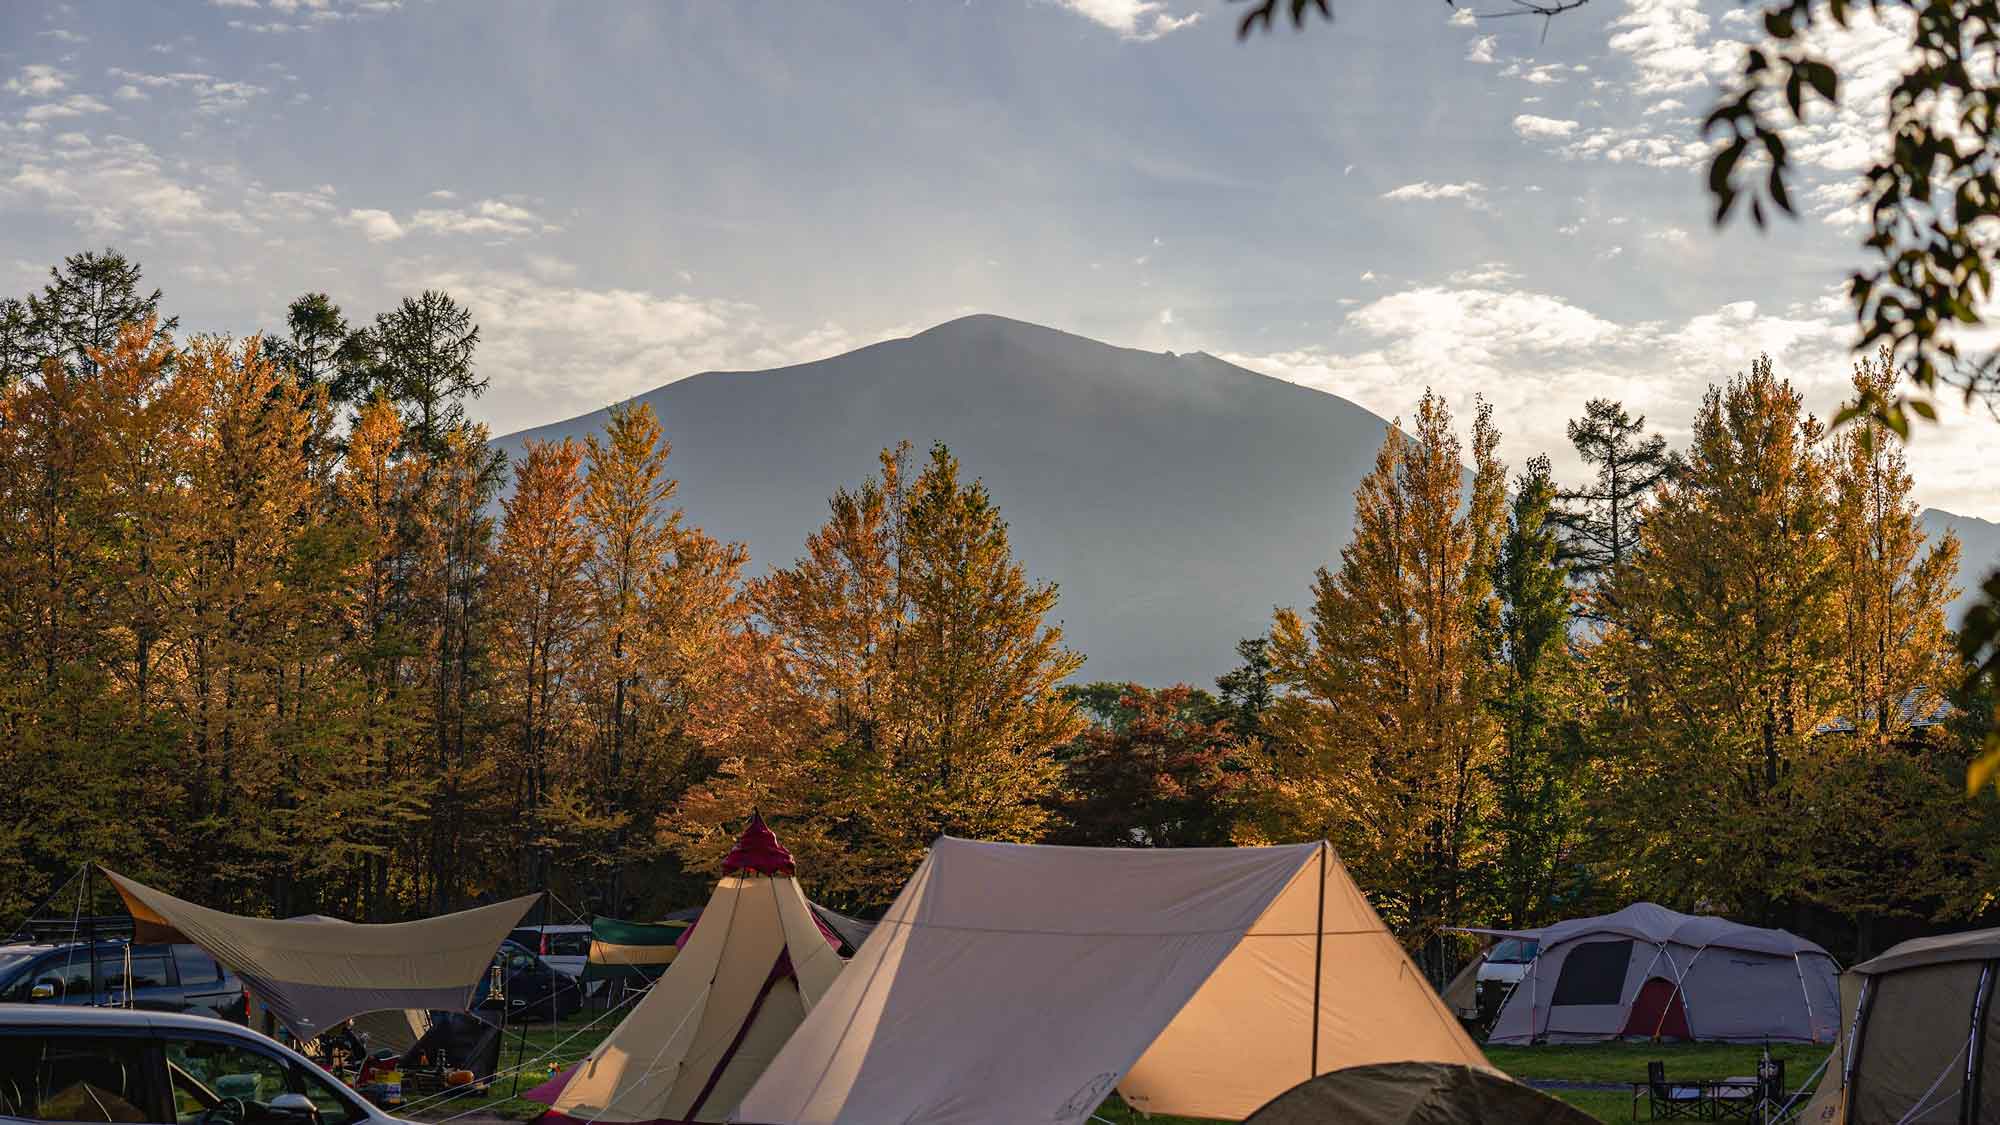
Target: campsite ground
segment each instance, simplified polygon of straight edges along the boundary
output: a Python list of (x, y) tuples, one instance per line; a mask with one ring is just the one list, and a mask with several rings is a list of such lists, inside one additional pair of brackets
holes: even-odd
[[(1496, 1066), (1519, 1079), (1546, 1087), (1548, 1092), (1607, 1122), (1631, 1120), (1630, 1082), (1643, 1080), (1649, 1060), (1664, 1060), (1668, 1077), (1677, 1080), (1711, 1080), (1754, 1073), (1760, 1049), (1759, 1045), (1610, 1043), (1578, 1046), (1492, 1047), (1485, 1052)], [(565, 1065), (584, 1057), (617, 1020), (589, 1010), (557, 1025), (528, 1025), (524, 1045), (516, 1029), (509, 1029), (501, 1057), (502, 1071), (511, 1073), (518, 1057), (531, 1066), (518, 1085), (525, 1091), (546, 1077), (549, 1060)], [(545, 1107), (511, 1095), (514, 1082), (504, 1077), (486, 1098), (457, 1098), (440, 1104), (399, 1111), (399, 1115), (433, 1123), (455, 1118), (458, 1125), (482, 1125), (495, 1121), (523, 1121), (540, 1112)], [(1785, 1059), (1789, 1080), (1803, 1082), (1825, 1058), (1827, 1047), (1778, 1043), (1770, 1048), (1773, 1057)], [(1113, 1098), (1097, 1116), (1118, 1125), (1200, 1125), (1187, 1119), (1139, 1116)]]

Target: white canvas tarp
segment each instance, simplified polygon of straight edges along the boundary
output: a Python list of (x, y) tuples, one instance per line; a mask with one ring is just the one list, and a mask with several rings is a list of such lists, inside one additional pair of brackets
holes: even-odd
[(930, 1125), (1084, 1121), (1114, 1087), (1143, 1112), (1241, 1119), (1281, 1092), (1316, 1074), (1366, 1063), (1412, 1060), (1488, 1064), (1376, 915), (1334, 854), (1324, 843), (1269, 848), (1122, 850), (980, 843), (940, 838), (868, 941), (744, 1099), (730, 1120), (761, 1125), (924, 1121)]
[(259, 1001), (296, 1037), (307, 1041), (354, 1015), (387, 1009), (465, 1009), (502, 942), (540, 896), (532, 895), (435, 918), (392, 924), (358, 924), (325, 917), (274, 919), (239, 916), (198, 906), (106, 870), (134, 919), (135, 932), (141, 940), (193, 943), (238, 974)]

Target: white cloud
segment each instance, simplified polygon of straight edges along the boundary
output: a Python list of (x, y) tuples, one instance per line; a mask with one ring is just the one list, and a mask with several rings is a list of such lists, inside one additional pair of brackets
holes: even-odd
[(88, 41), (88, 37), (82, 34), (71, 30), (60, 28), (54, 28), (37, 32), (38, 36), (49, 38), (57, 42), (68, 44), (80, 44)]
[(117, 88), (113, 95), (116, 99), (132, 101), (146, 100), (149, 96), (135, 85), (127, 84)]
[(1199, 12), (1177, 17), (1170, 13), (1164, 0), (1055, 0), (1063, 7), (1117, 33), (1124, 38), (1137, 41), (1150, 41), (1192, 25), (1200, 19)]
[(147, 73), (114, 67), (106, 71), (111, 77), (127, 83), (116, 96), (123, 98), (145, 96), (139, 89), (166, 90), (186, 89), (195, 97), (197, 112), (205, 114), (223, 114), (246, 108), (252, 99), (269, 92), (268, 88), (247, 82), (220, 79), (202, 72)]
[(1497, 36), (1493, 35), (1479, 36), (1472, 40), (1465, 61), (1484, 64), (1495, 63), (1495, 48), (1497, 44)]
[(1475, 210), (1487, 210), (1488, 206), (1485, 196), (1486, 189), (1483, 184), (1472, 181), (1449, 183), (1432, 183), (1428, 181), (1419, 181), (1400, 186), (1382, 194), (1381, 198), (1393, 201), (1458, 201)]
[(65, 88), (72, 75), (54, 66), (39, 64), (31, 64), (23, 67), (18, 75), (7, 80), (3, 86), (6, 91), (20, 96), (40, 98), (50, 97)]
[(821, 358), (909, 331), (901, 327), (870, 335), (857, 335), (832, 322), (800, 332), (768, 323), (757, 307), (741, 302), (623, 288), (593, 289), (507, 271), (447, 270), (400, 279), (403, 288), (446, 288), (469, 309), (482, 326), (481, 371), (514, 393), (510, 416), (494, 420), (501, 430), (586, 411), (692, 374), (715, 369), (758, 369)]
[(390, 212), (377, 209), (351, 209), (339, 220), (342, 225), (358, 229), (370, 242), (386, 242), (403, 238), (406, 232)]
[(449, 190), (440, 189), (428, 193), (430, 198), (445, 201), (452, 201), (458, 198), (456, 193)]
[(1498, 73), (1503, 77), (1517, 78), (1535, 85), (1551, 85), (1561, 83), (1571, 71), (1566, 67), (1560, 64), (1528, 65), (1516, 60)]
[(1703, 85), (1714, 75), (1726, 70), (1734, 54), (1727, 47), (1705, 41), (1711, 22), (1697, 0), (1626, 0), (1625, 12), (1613, 21), (1609, 47), (1630, 57), (1640, 73), (1634, 91), (1643, 95), (1677, 91)]
[(1455, 6), (1447, 22), (1449, 26), (1465, 28), (1476, 26), (1478, 19), (1468, 6)]
[(214, 7), (246, 9), (258, 7), (258, 0), (209, 0)]
[(547, 222), (528, 209), (499, 200), (487, 199), (467, 209), (429, 209), (417, 211), (410, 221), (411, 228), (442, 234), (486, 235), (505, 238), (553, 232), (561, 228)]
[(1572, 136), (1580, 127), (1577, 121), (1530, 114), (1520, 114), (1513, 119), (1513, 127), (1518, 135), (1528, 138), (1559, 138)]
[(48, 149), (19, 146), (0, 150), (0, 169), (12, 162), (11, 174), (0, 173), (0, 202), (16, 200), (70, 221), (94, 237), (138, 231), (150, 234), (180, 234), (201, 226), (248, 229), (241, 213), (212, 204), (202, 186), (180, 181), (173, 170), (145, 143), (115, 134), (95, 139), (79, 133), (64, 133)]
[(73, 94), (60, 100), (36, 104), (22, 113), (22, 120), (32, 123), (37, 123), (60, 118), (66, 118), (107, 111), (110, 107), (95, 97), (85, 94)]
[[(1425, 385), (1438, 389), (1466, 422), (1475, 393), (1493, 401), (1503, 438), (1501, 456), (1517, 466), (1536, 453), (1551, 453), (1560, 480), (1580, 480), (1584, 471), (1563, 429), (1591, 397), (1617, 398), (1677, 444), (1685, 442), (1690, 421), (1708, 384), (1726, 381), (1762, 352), (1806, 395), (1809, 407), (1827, 419), (1848, 393), (1853, 322), (1842, 301), (1825, 313), (1770, 313), (1751, 301), (1730, 302), (1677, 322), (1612, 319), (1553, 295), (1538, 292), (1449, 286), (1421, 286), (1381, 297), (1350, 310), (1344, 322), (1345, 345), (1263, 354), (1222, 354), (1221, 359), (1341, 395), (1385, 416), (1407, 416)], [(1980, 443), (1991, 441), (1991, 419), (1952, 407), (1942, 425), (1926, 430), (1909, 450), (1923, 502), (1962, 512), (2000, 516), (2000, 497), (1990, 488)]]
[(1469, 269), (1456, 271), (1449, 275), (1448, 281), (1451, 285), (1471, 288), (1492, 288), (1510, 284), (1520, 279), (1520, 275), (1510, 269), (1503, 263), (1495, 261), (1483, 263)]

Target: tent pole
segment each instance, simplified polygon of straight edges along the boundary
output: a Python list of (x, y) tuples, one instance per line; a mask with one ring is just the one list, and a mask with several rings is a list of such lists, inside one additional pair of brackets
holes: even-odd
[(90, 980), (88, 990), (90, 998), (89, 1006), (98, 1006), (98, 963), (95, 926), (93, 872), (87, 863), (84, 873), (84, 901), (86, 914), (86, 942), (89, 950), (90, 972)]
[(1319, 885), (1318, 889), (1315, 931), (1314, 970), (1311, 1043), (1311, 1069), (1307, 1078), (1317, 1077), (1319, 1070), (1319, 1028), (1320, 1024), (1324, 927), (1325, 890), (1327, 863), (1327, 855), (1330, 845), (1323, 839), (1318, 854)]
[[(520, 1022), (517, 1040), (517, 1053), (510, 1085), (510, 1097), (518, 1094), (521, 1068), (524, 1056), (527, 1036), (527, 1022), (525, 1018)], [(547, 894), (546, 889), (542, 895), (539, 908), (540, 918), (537, 925), (538, 935), (538, 946), (542, 943), (540, 935), (545, 935), (547, 908)], [(550, 983), (550, 1007), (552, 1024), (555, 1008), (555, 993), (556, 985), (553, 979)], [(511, 999), (504, 1002), (503, 1013), (511, 1009)], [(541, 955), (538, 947), (536, 954), (538, 961)]]

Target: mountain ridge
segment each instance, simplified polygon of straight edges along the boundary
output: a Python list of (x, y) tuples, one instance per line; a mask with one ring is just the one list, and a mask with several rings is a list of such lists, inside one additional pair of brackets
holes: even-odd
[[(1089, 658), (1079, 678), (1205, 684), (1234, 664), (1234, 641), (1267, 631), (1275, 606), (1305, 604), (1314, 570), (1337, 560), (1351, 525), (1354, 493), (1388, 430), (1389, 421), (1342, 397), (1242, 368), (1202, 352), (1165, 353), (1118, 346), (1029, 322), (980, 312), (824, 359), (761, 370), (718, 370), (693, 374), (623, 400), (651, 404), (673, 448), (666, 467), (688, 519), (718, 538), (747, 544), (751, 575), (791, 563), (826, 517), (829, 495), (874, 473), (878, 451), (907, 439), (917, 448), (942, 440), (992, 492), (1030, 578), (1056, 582), (1065, 644)], [(1926, 530), (1965, 527), (1965, 580), (2000, 556), (2000, 525), (1926, 510)], [(613, 406), (495, 438), (495, 445), (515, 457), (527, 442), (597, 432)]]

